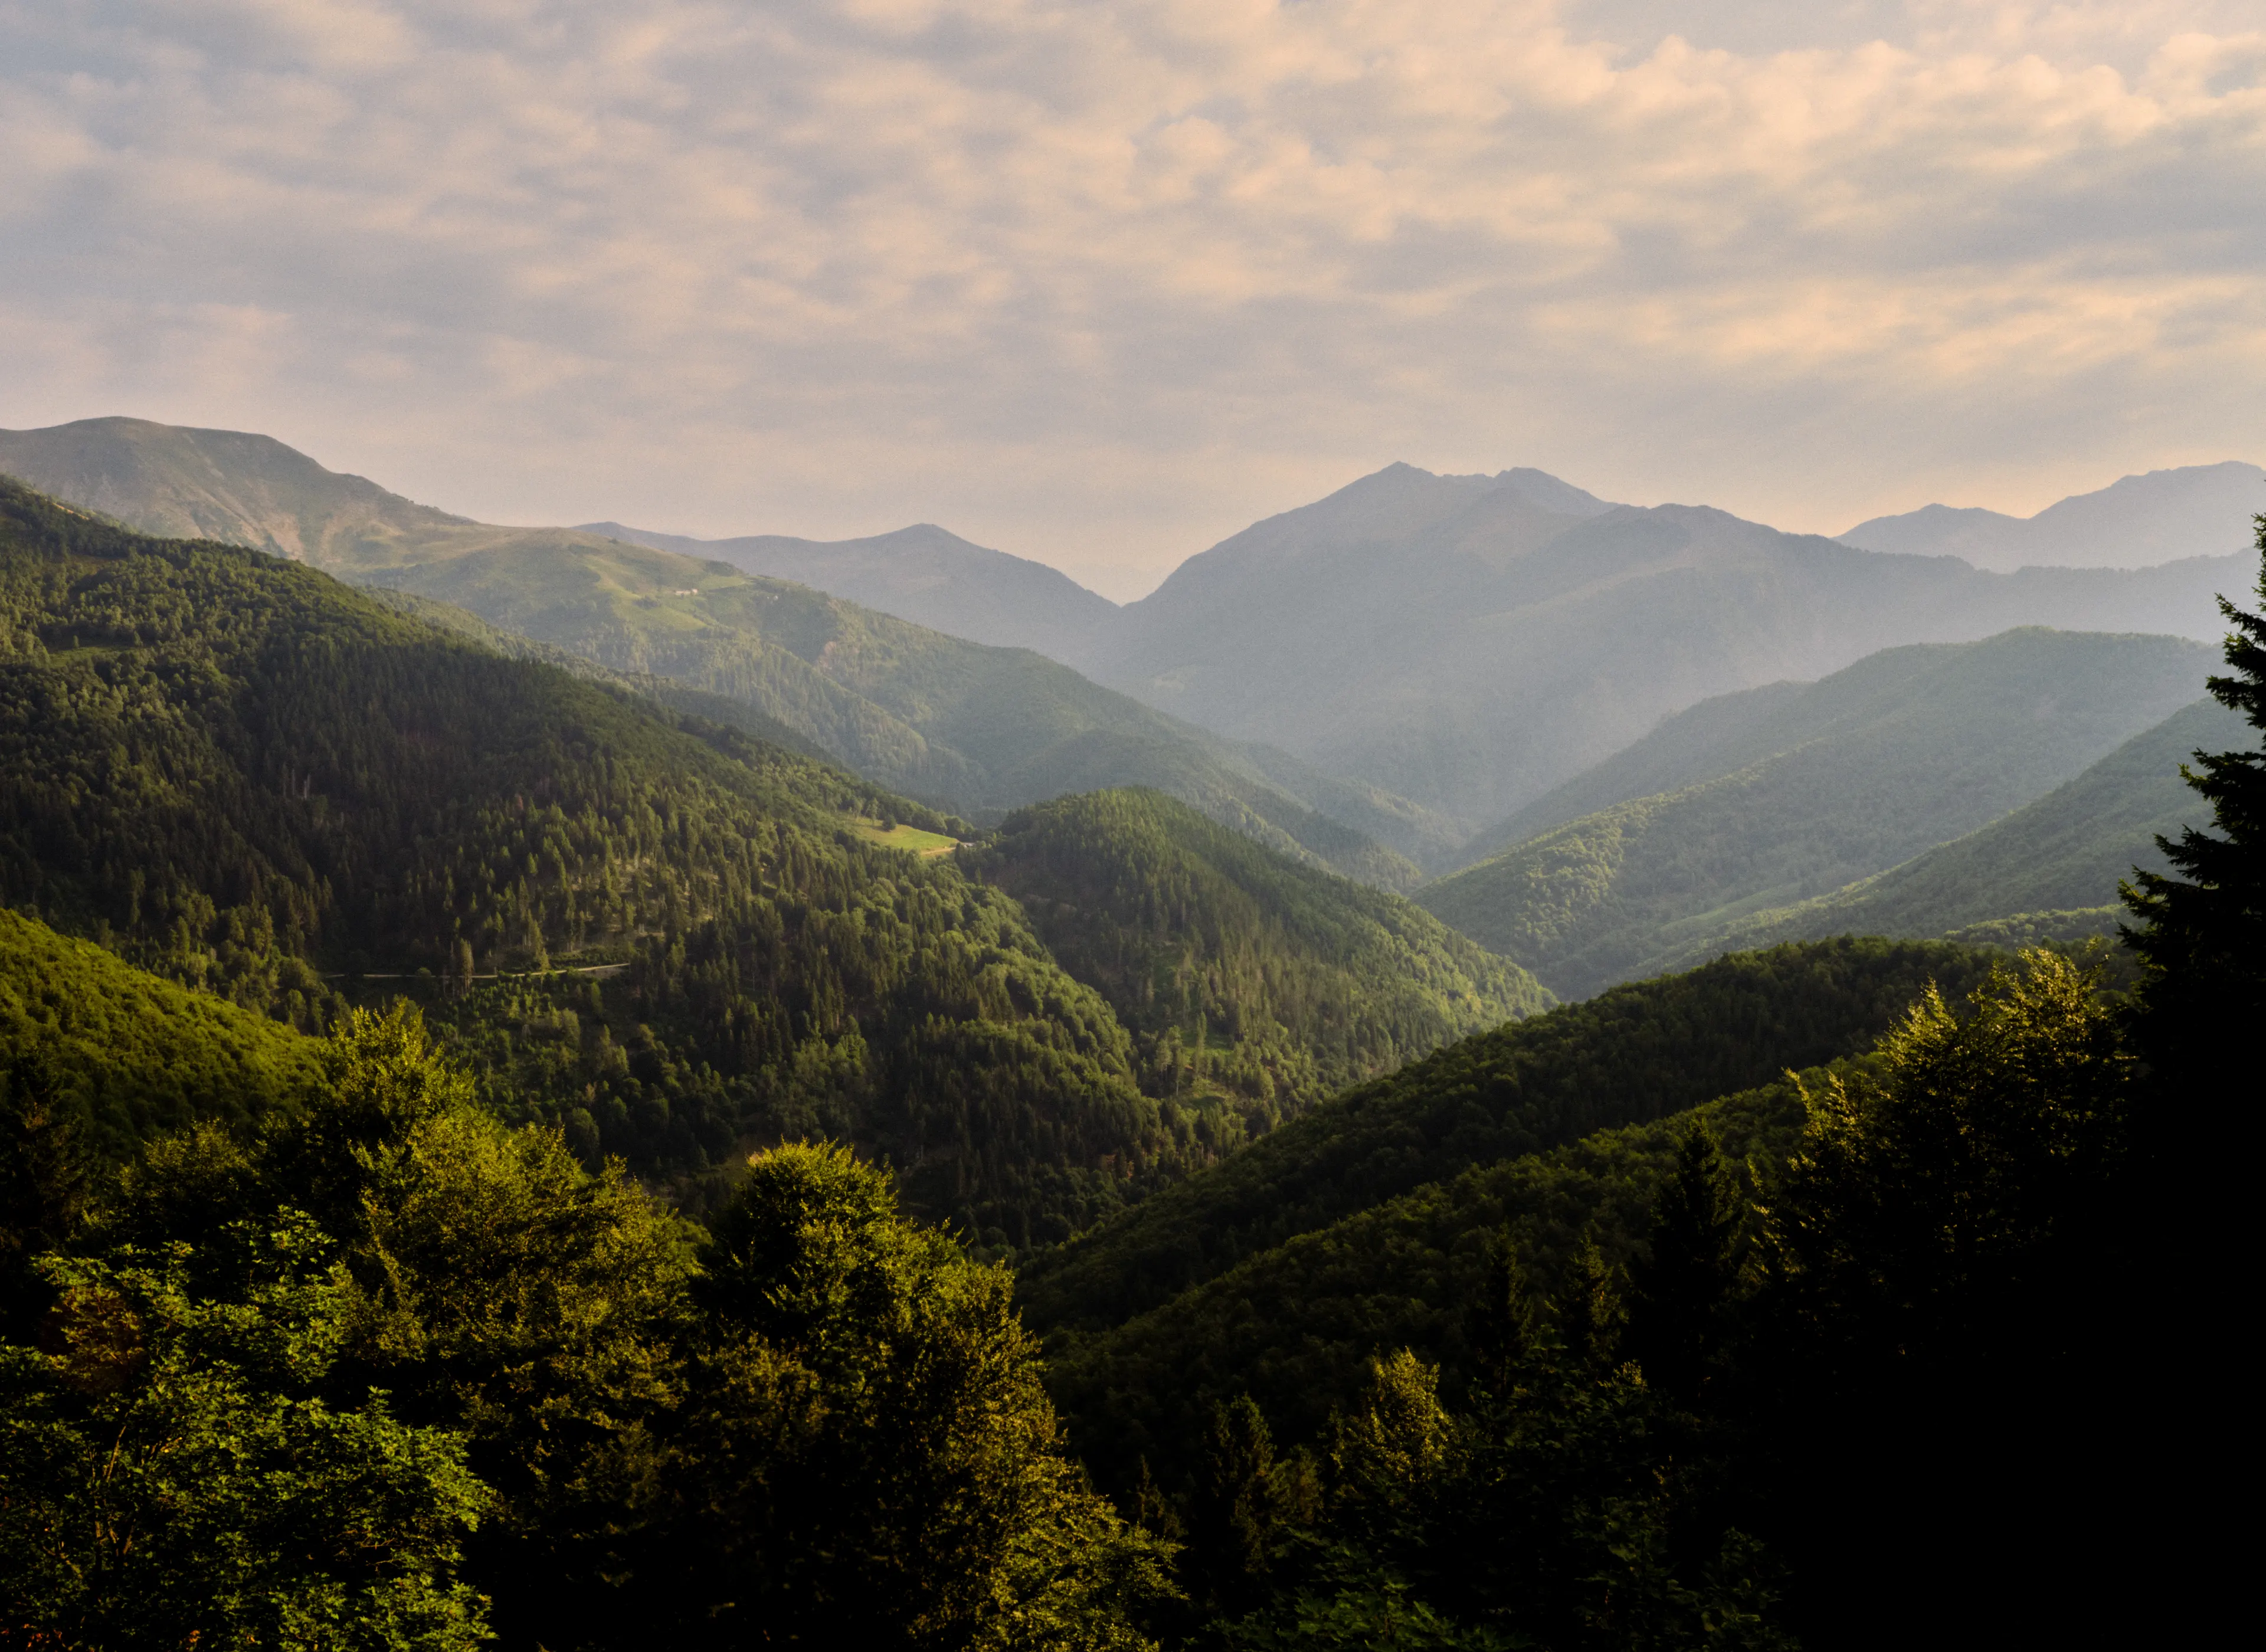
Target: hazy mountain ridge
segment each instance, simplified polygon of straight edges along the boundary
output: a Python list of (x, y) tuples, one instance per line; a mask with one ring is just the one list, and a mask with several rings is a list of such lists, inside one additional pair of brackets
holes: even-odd
[[(759, 734), (783, 728), (885, 786), (968, 812), (1005, 808), (1069, 791), (1122, 785), (1155, 785), (1284, 852), (1393, 888), (1414, 885), (1416, 866), (1371, 833), (1428, 853), (1461, 833), (1414, 805), (1318, 772), (1285, 754), (1258, 755), (1082, 679), (1070, 668), (1026, 651), (968, 643), (783, 581), (755, 581), (734, 567), (573, 529), (493, 527), (449, 515), (336, 472), (269, 438), (108, 418), (0, 437), (0, 461), (55, 482), (62, 496), (148, 532), (203, 537), (294, 557), (351, 578), (451, 603), (493, 626), (592, 660), (617, 675), (666, 680), (740, 702), (756, 715)], [(983, 565), (1013, 564), (1018, 580), (1108, 605), (1037, 565), (968, 547)]]
[(2240, 749), (2255, 738), (2240, 715), (2208, 698), (2194, 702), (2119, 746), (2073, 778), (2009, 815), (1878, 874), (1790, 908), (1757, 913), (1729, 925), (1668, 956), (1670, 967), (1724, 948), (1850, 932), (1911, 937), (2004, 932), (2013, 938), (2109, 934), (2130, 916), (2118, 902), (2118, 886), (2136, 868), (2161, 873), (2167, 866), (2154, 839), (2210, 823), (2210, 807), (2183, 781), (2179, 769), (2197, 751)]
[(1451, 815), (1498, 820), (1648, 733), (1661, 718), (1713, 696), (1788, 678), (1819, 678), (1882, 648), (1910, 642), (1971, 640), (2019, 624), (2217, 637), (2216, 593), (2241, 582), (2236, 556), (2135, 572), (2098, 569), (1985, 574), (1955, 559), (1864, 552), (1822, 537), (1790, 535), (1701, 507), (1613, 508), (1579, 517), (1539, 508), (1522, 489), (1488, 478), (1440, 478), (1400, 465), (1249, 530), (1188, 562), (1153, 595), (1125, 609), (1111, 655), (1093, 663), (1095, 676), (1202, 725), (1276, 744)]
[(1915, 511), (1869, 519), (1838, 537), (1846, 544), (1882, 552), (1957, 556), (1981, 568), (2008, 572), (2025, 566), (2138, 568), (2194, 557), (2216, 557), (2242, 551), (2252, 538), (2251, 518), (2266, 508), (2266, 470), (2248, 463), (2228, 461), (2125, 476), (2108, 487), (2062, 500), (2028, 518), (2019, 518), (1985, 509), (1932, 504)]
[[(1037, 669), (992, 660), (979, 672), (943, 644), (871, 646), (882, 610), (808, 648), (793, 640), (846, 621), (756, 613), (744, 569), (678, 554), (703, 543), (635, 530), (504, 529), (464, 523), (329, 471), (266, 439), (96, 420), (6, 438), (0, 449), (54, 466), (70, 442), (109, 455), (152, 492), (148, 525), (203, 531), (234, 509), (230, 536), (435, 596), (630, 674), (672, 678), (740, 701), (884, 784), (965, 811), (1012, 807), (1050, 794), (1121, 785), (1155, 785), (1267, 841), (1390, 886), (1473, 859), (1575, 805), (1575, 793), (1541, 801), (1624, 748), (1663, 759), (1650, 791), (1678, 786), (1656, 726), (1714, 697), (1832, 673), (1876, 651), (1915, 641), (1968, 641), (2019, 624), (2217, 637), (2216, 595), (2240, 583), (2235, 554), (2137, 569), (2027, 567), (2013, 574), (1773, 530), (1703, 506), (1617, 507), (1536, 470), (1444, 478), (1399, 464), (1190, 557), (1152, 596), (1119, 610), (1052, 571), (925, 526), (835, 545), (760, 535), (705, 545), (1005, 640), (1035, 640), (1141, 705)], [(2046, 524), (2145, 511), (2189, 471), (2134, 479), (2040, 514)], [(124, 481), (94, 486), (92, 458), (71, 475), (84, 501), (135, 521)], [(259, 486), (219, 486), (238, 457), (258, 471)], [(2244, 466), (2198, 471), (2217, 487)]]
[(1418, 902), (1483, 943), (1525, 964), (1561, 996), (1573, 998), (1730, 946), (1744, 914), (1828, 894), (2022, 807), (2188, 701), (2210, 663), (2207, 647), (2173, 638), (2063, 632), (2025, 627), (1979, 643), (1891, 649), (1795, 692), (1776, 688), (1701, 708), (1700, 731), (1715, 738), (1678, 752), (1674, 724), (1658, 732), (1656, 747), (1609, 761), (1605, 778), (1581, 790), (1611, 796), (1612, 780), (1683, 770), (1680, 788), (1613, 801), (1418, 891)]
[(1043, 563), (979, 546), (933, 524), (923, 523), (875, 536), (832, 542), (764, 534), (708, 541), (600, 522), (578, 530), (733, 566), (745, 573), (790, 580), (947, 634), (994, 646), (1031, 648), (1057, 661), (1071, 661), (1088, 650), (1093, 636), (1114, 618), (1118, 606)]

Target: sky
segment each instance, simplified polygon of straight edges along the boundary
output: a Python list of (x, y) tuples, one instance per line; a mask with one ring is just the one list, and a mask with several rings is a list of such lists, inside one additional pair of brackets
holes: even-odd
[(0, 0), (0, 428), (114, 413), (264, 433), (422, 501), (492, 522), (620, 521), (667, 531), (850, 537), (929, 520), (1128, 597), (1236, 529), (1397, 460), (1461, 473), (1534, 464), (1615, 501), (1705, 502), (1790, 529), (1828, 532), (1933, 501), (2026, 513), (2133, 471), (2266, 455), (2266, 6), (2255, 0), (1957, 4), (1951, 0)]

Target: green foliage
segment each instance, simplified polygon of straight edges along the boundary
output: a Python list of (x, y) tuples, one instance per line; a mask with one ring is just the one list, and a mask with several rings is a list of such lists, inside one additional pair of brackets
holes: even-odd
[(1118, 1324), (1283, 1242), (1466, 1169), (1571, 1143), (1597, 1129), (1656, 1118), (1854, 1050), (1883, 1030), (1931, 978), (1963, 989), (1987, 969), (1988, 955), (1946, 946), (1839, 939), (1734, 956), (1674, 978), (1642, 983), (1467, 1039), (1333, 1100), (1211, 1170), (1157, 1194), (1073, 1245), (1026, 1264), (1020, 1277), (1034, 1324), (1096, 1328)]
[(126, 1171), (91, 1224), (65, 1221), (40, 1346), (0, 1345), (0, 1576), (22, 1634), (93, 1645), (474, 1646), (493, 1628), (506, 1647), (574, 1648), (787, 1642), (1137, 1652), (1133, 1615), (1170, 1597), (1169, 1547), (1122, 1523), (1065, 1455), (1004, 1273), (898, 1214), (892, 1176), (836, 1148), (785, 1148), (756, 1159), (705, 1235), (619, 1175), (584, 1170), (555, 1129), (505, 1124), (477, 1106), (409, 1008), (347, 1013), (320, 1050), (320, 1080), (304, 1108), (242, 1142), (211, 1122), (150, 1145)]
[[(1681, 764), (1613, 759), (1634, 775), (1686, 774), (1679, 787), (1623, 800), (1550, 830), (1418, 893), (1419, 903), (1490, 947), (1526, 965), (1562, 997), (1583, 997), (1612, 982), (1697, 961), (1723, 948), (1718, 936), (1745, 916), (1831, 893), (2030, 801), (2177, 706), (2190, 692), (2198, 647), (2182, 639), (2059, 632), (2028, 627), (1977, 643), (1891, 649), (1784, 699), (1765, 691), (1751, 726), (1719, 734)], [(2026, 891), (2022, 905), (1977, 915), (2098, 903), (2106, 893), (2097, 885), (2087, 898), (2059, 899)], [(1640, 742), (1676, 757), (1672, 727)], [(1834, 924), (1834, 930), (1901, 933), (1865, 922)], [(1815, 927), (1764, 933), (1765, 940), (1824, 932)]]
[(1036, 1344), (1019, 1327), (1004, 1270), (971, 1262), (941, 1234), (903, 1224), (888, 1179), (837, 1148), (790, 1146), (761, 1157), (714, 1225), (697, 1294), (707, 1327), (668, 1447), (641, 1553), (672, 1644), (738, 1646), (757, 1636), (792, 1643), (1093, 1648), (1136, 1646), (1122, 1611), (1166, 1593), (1163, 1549), (1121, 1523), (1057, 1451), (1054, 1417), (1038, 1378)]
[(1058, 800), (1011, 815), (975, 864), (976, 874), (1013, 893), (1051, 952), (1073, 976), (1100, 990), (1138, 1042), (1144, 1085), (1151, 1093), (1189, 1100), (1221, 1095), (1261, 1130), (1332, 1093), (1392, 1069), (1451, 1040), (1546, 1007), (1548, 999), (1523, 972), (1485, 952), (1400, 898), (1294, 864), (1154, 791), (1113, 791)]
[(2138, 1597), (2107, 1579), (2153, 1540), (2138, 1523), (2155, 1518), (2138, 1477), (2155, 1449), (2153, 1420), (2128, 1407), (2151, 1356), (2103, 1325), (2104, 1312), (2148, 1289), (2138, 1261), (2129, 1056), (2097, 980), (2050, 954), (2035, 952), (1977, 990), (1964, 1018), (1931, 992), (1882, 1044), (1875, 1071), (1809, 1087), (1804, 1143), (1761, 1213), (1754, 1295), (1725, 1361), (1735, 1375), (1713, 1407), (1742, 1438), (1741, 1468), (1761, 1526), (1802, 1578), (1806, 1620), (1818, 1630), (1866, 1613), (1862, 1644), (1904, 1645), (1954, 1611), (1990, 1635), (2025, 1625), (2058, 1638), (2102, 1627)]
[(9, 1628), (33, 1644), (133, 1648), (214, 1644), (401, 1649), (473, 1648), (487, 1640), (482, 1601), (461, 1575), (462, 1542), (493, 1505), (453, 1433), (401, 1422), (376, 1393), (341, 1408), (320, 1393), (347, 1337), (348, 1290), (313, 1224), (284, 1210), (269, 1221), (235, 1223), (219, 1239), (238, 1289), (217, 1298), (197, 1290), (182, 1254), (49, 1261), (59, 1299), (42, 1330), (42, 1347), (0, 1346), (0, 1593), (8, 1597)]

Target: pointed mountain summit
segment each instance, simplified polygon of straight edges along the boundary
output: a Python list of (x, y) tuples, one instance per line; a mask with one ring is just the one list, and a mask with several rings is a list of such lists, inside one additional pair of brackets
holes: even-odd
[(1829, 675), (1879, 649), (1907, 643), (1973, 641), (2019, 625), (2217, 637), (2216, 593), (2247, 582), (2236, 555), (2131, 573), (2100, 568), (1986, 573), (1947, 558), (1889, 554), (1757, 524), (1707, 507), (1616, 507), (1535, 471), (1443, 477), (1397, 464), (1309, 505), (1261, 522), (1188, 561), (1151, 596), (1127, 607), (1088, 670), (1113, 686), (1230, 737), (1270, 743), (1476, 826), (1504, 817), (1645, 734), (1662, 718), (1721, 693)]
[(1980, 568), (2005, 571), (2028, 567), (2140, 568), (2193, 557), (2219, 557), (2242, 551), (2252, 537), (2250, 518), (2266, 508), (2266, 470), (2248, 463), (2232, 461), (2129, 475), (2106, 488), (2065, 499), (2027, 519), (1979, 508), (1931, 504), (1915, 511), (1869, 519), (1838, 537), (1846, 544), (1877, 552), (1957, 556)]

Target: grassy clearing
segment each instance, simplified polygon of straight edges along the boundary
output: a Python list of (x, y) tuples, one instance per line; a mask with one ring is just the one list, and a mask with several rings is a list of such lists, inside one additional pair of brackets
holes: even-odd
[(850, 830), (865, 841), (915, 853), (925, 858), (945, 855), (961, 845), (956, 838), (901, 823), (885, 830), (878, 821), (868, 818), (857, 818), (850, 823)]

